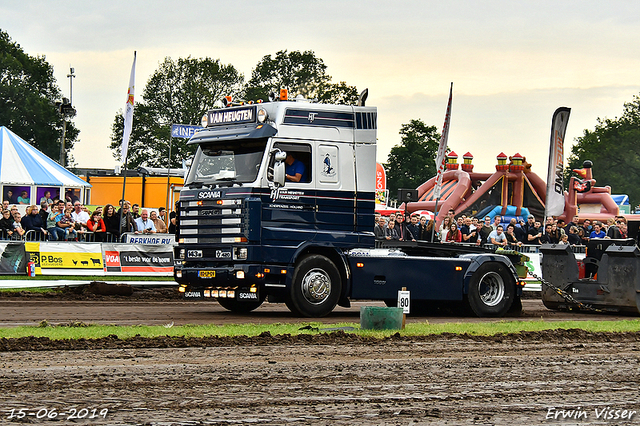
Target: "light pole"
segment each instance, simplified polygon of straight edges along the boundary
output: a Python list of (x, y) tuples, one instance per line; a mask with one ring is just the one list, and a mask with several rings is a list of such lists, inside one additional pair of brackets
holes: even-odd
[(70, 67), (70, 72), (67, 76), (70, 80), (70, 94), (69, 101), (71, 105), (73, 105), (72, 98), (72, 86), (73, 78), (77, 77), (76, 76), (74, 73), (74, 68), (72, 67)]
[(59, 163), (65, 168), (65, 143), (66, 131), (67, 119), (74, 116), (76, 112), (67, 98), (63, 98), (62, 102), (56, 102), (55, 105), (59, 112), (62, 116), (63, 120), (63, 131), (61, 139), (60, 158)]

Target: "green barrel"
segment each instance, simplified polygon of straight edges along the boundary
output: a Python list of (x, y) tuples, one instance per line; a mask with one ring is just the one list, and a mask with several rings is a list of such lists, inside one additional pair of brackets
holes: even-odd
[(402, 329), (403, 317), (403, 309), (395, 307), (360, 307), (360, 325), (361, 329), (380, 330), (398, 330)]

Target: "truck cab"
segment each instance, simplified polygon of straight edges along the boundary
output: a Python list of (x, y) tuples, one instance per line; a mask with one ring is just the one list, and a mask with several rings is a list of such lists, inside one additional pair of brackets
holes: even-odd
[[(331, 311), (337, 303), (348, 305), (347, 288), (346, 251), (359, 247), (374, 247), (373, 225), (377, 113), (375, 107), (315, 104), (303, 100), (239, 105), (208, 111), (205, 126), (190, 139), (189, 144), (197, 144), (198, 148), (180, 196), (178, 212), (175, 278), (187, 297), (217, 299), (223, 307), (236, 311), (250, 311), (260, 305), (268, 294), (270, 301), (285, 302), (292, 311), (305, 316), (322, 316)], [(293, 161), (302, 163), (305, 173), (301, 181), (295, 181), (286, 172)], [(297, 279), (304, 282), (300, 291), (292, 292), (292, 283)]]

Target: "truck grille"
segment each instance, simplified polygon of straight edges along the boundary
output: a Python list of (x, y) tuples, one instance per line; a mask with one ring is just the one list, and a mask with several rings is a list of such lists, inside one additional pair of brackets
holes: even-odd
[(244, 230), (242, 207), (242, 200), (230, 199), (218, 200), (185, 201), (181, 203), (181, 213), (179, 219), (178, 235), (179, 241), (185, 244), (205, 244), (236, 243), (246, 241)]

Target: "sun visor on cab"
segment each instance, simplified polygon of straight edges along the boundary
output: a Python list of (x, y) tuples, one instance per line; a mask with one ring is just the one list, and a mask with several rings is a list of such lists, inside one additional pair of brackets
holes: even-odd
[(253, 124), (246, 126), (236, 126), (225, 128), (206, 128), (199, 131), (188, 141), (188, 145), (207, 142), (226, 141), (230, 141), (244, 139), (253, 139), (268, 138), (273, 136), (277, 133), (277, 129), (268, 124), (257, 125)]

